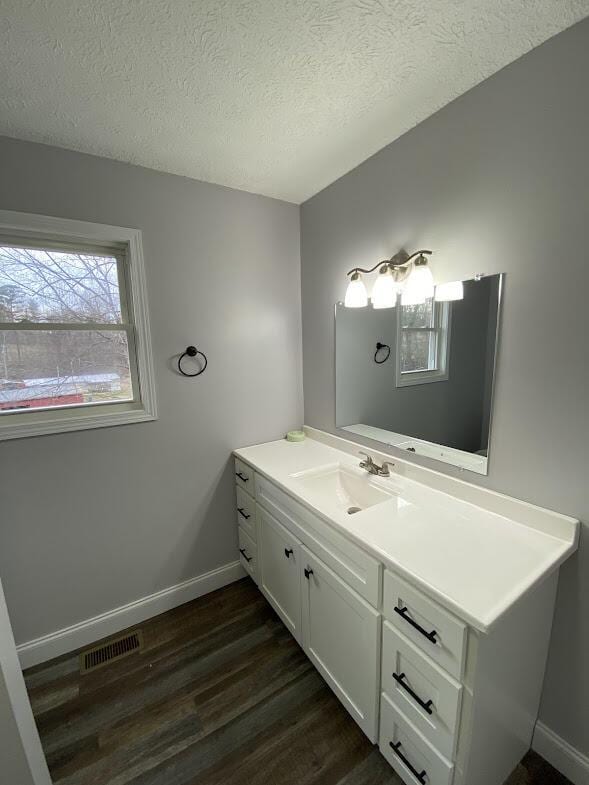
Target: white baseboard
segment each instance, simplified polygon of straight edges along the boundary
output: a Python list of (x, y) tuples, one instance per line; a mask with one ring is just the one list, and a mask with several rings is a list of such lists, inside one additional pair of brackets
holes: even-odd
[(532, 748), (572, 782), (576, 785), (589, 785), (589, 757), (580, 752), (542, 723), (537, 722), (535, 728), (532, 744)]
[(197, 598), (238, 580), (246, 575), (238, 560), (153, 594), (65, 628), (17, 646), (21, 667), (25, 669), (83, 647)]

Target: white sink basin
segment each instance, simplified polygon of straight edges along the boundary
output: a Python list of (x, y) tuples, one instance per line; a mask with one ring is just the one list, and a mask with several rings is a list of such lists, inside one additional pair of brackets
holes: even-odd
[(302, 494), (306, 495), (321, 506), (328, 505), (348, 514), (353, 514), (387, 501), (395, 494), (394, 489), (386, 487), (386, 482), (362, 470), (340, 464), (333, 464), (291, 475), (300, 485)]

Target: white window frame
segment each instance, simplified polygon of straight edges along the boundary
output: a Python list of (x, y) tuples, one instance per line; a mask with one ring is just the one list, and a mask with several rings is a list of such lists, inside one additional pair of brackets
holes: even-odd
[[(40, 215), (0, 210), (0, 235), (15, 243), (19, 240), (42, 247), (43, 243), (80, 250), (90, 246), (108, 251), (118, 258), (118, 270), (123, 270), (123, 275), (119, 275), (121, 306), (125, 325), (115, 325), (119, 329), (126, 329), (129, 339), (129, 357), (135, 397), (133, 401), (109, 402), (85, 406), (81, 405), (22, 411), (15, 410), (0, 416), (0, 440), (51, 434), (157, 420), (157, 409), (141, 230)], [(50, 323), (43, 323), (47, 330), (55, 327)]]
[[(438, 302), (433, 300), (433, 327), (416, 327), (406, 328), (401, 326), (402, 322), (402, 306), (399, 302), (397, 310), (397, 332), (396, 371), (396, 388), (449, 380), (449, 372), (451, 323), (451, 302)], [(429, 363), (438, 365), (433, 369), (402, 372), (401, 339), (402, 331), (426, 332), (435, 334), (436, 340), (433, 349), (430, 341), (430, 354)]]

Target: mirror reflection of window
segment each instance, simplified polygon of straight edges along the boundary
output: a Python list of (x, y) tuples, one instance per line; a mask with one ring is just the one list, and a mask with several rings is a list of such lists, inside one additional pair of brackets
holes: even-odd
[(397, 339), (397, 362), (396, 387), (448, 380), (451, 302), (437, 302), (432, 298), (421, 304), (413, 305), (400, 305), (397, 311), (398, 320)]

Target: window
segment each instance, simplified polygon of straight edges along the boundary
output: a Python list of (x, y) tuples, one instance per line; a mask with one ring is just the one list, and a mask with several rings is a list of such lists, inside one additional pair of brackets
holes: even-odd
[(154, 419), (156, 414), (144, 283), (140, 231), (0, 211), (0, 439), (112, 425)]
[(447, 380), (448, 376), (450, 325), (450, 302), (437, 302), (429, 298), (424, 304), (399, 306), (397, 318), (397, 360), (396, 381), (397, 387)]

